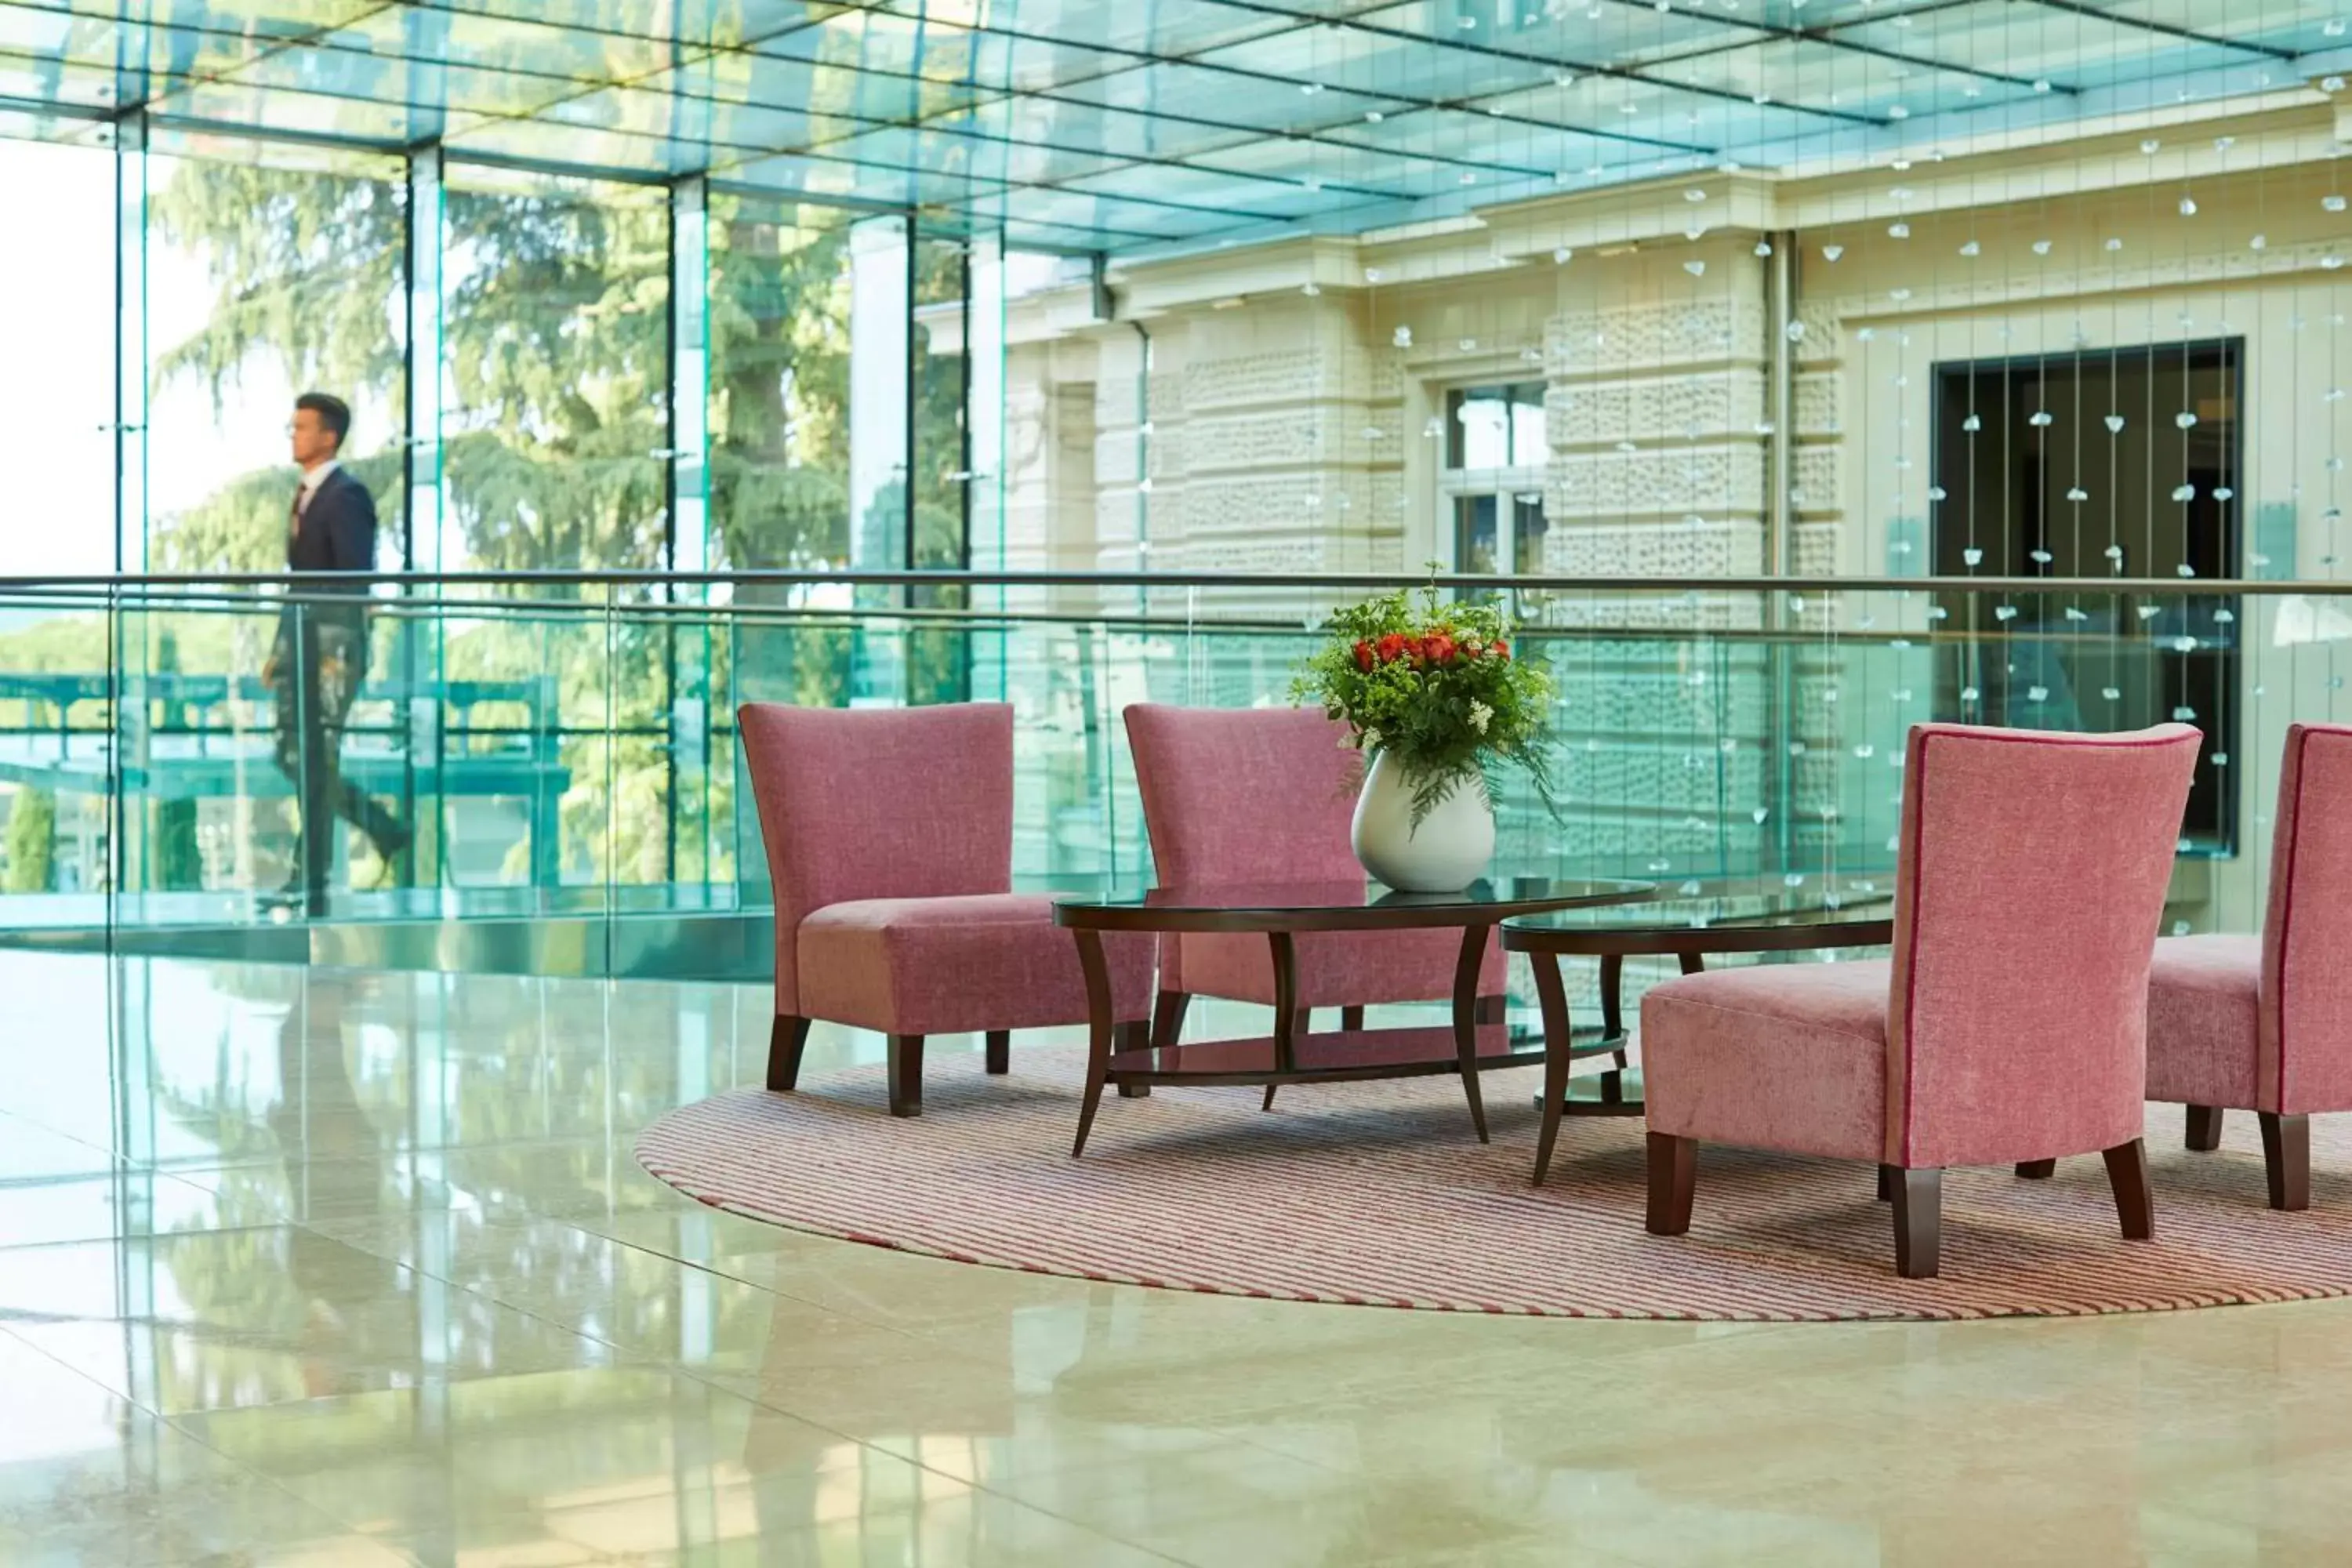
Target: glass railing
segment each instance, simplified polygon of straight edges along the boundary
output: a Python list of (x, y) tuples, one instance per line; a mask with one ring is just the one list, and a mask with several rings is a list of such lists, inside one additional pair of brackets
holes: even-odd
[[(1282, 703), (1329, 606), (1386, 584), (1374, 578), (554, 577), (388, 581), (365, 603), (264, 580), (0, 585), (0, 942), (331, 958), (354, 929), (414, 932), (415, 963), (578, 973), (757, 973), (765, 959), (766, 870), (735, 736), (734, 710), (747, 700), (848, 706), (1004, 700), (1017, 709), (1016, 871), (1026, 878), (1145, 871), (1149, 852), (1119, 712), (1137, 700), (1233, 707)], [(1504, 598), (1526, 625), (1520, 649), (1555, 672), (1557, 816), (1520, 793), (1501, 801), (1499, 863), (1519, 870), (1692, 881), (1736, 874), (1830, 878), (1892, 866), (1906, 730), (1927, 719), (2098, 732), (2185, 719), (2210, 737), (2184, 827), (2173, 919), (2189, 929), (2252, 929), (2259, 921), (2279, 745), (2288, 721), (2352, 718), (2352, 592), (2327, 584), (1947, 580), (1635, 582), (1458, 578), (1443, 588)], [(323, 901), (307, 897), (299, 800), (326, 763), (344, 824), (328, 835)], [(453, 927), (494, 933), (451, 947)]]

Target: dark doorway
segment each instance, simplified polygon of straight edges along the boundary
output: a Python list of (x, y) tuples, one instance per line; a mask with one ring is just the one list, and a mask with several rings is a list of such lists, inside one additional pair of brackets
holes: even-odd
[(1940, 601), (1947, 641), (1937, 665), (1936, 714), (1957, 721), (2091, 732), (2131, 730), (2181, 718), (2207, 734), (2183, 835), (2196, 849), (2226, 855), (2237, 843), (2235, 796), (2212, 758), (2236, 750), (2239, 600), (2214, 589), (2238, 574), (2241, 546), (2242, 340), (1940, 365), (1937, 368), (1933, 556), (1938, 576), (2177, 579), (2177, 594), (1946, 594)]

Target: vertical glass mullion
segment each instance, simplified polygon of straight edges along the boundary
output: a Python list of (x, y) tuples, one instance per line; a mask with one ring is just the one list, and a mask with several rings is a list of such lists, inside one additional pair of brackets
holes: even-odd
[[(149, 398), (147, 258), (148, 125), (142, 111), (121, 119), (114, 137), (117, 216), (115, 254), (116, 354), (113, 433), (115, 447), (115, 563), (118, 574), (141, 574), (148, 569), (147, 429)], [(131, 797), (131, 780), (146, 776), (148, 741), (143, 691), (146, 665), (146, 619), (118, 592), (111, 628), (111, 715), (107, 926), (110, 936), (127, 915), (121, 898), (144, 887), (145, 802)]]
[[(707, 180), (690, 175), (671, 186), (670, 228), (670, 569), (680, 575), (709, 570), (709, 227)], [(661, 634), (668, 676), (666, 877), (674, 889), (684, 879), (709, 879), (710, 649), (707, 619), (665, 616)], [(710, 598), (708, 584), (672, 583), (668, 598), (701, 603)]]
[[(404, 516), (401, 563), (404, 572), (441, 571), (454, 563), (445, 552), (443, 501), (443, 264), (445, 225), (442, 152), (436, 145), (413, 151), (406, 166), (405, 372)], [(407, 720), (406, 766), (410, 820), (418, 829), (410, 852), (412, 878), (438, 887), (446, 863), (441, 755), (442, 709), (436, 696), (446, 656), (446, 624), (443, 614), (432, 612), (407, 617), (398, 653)], [(412, 597), (419, 593), (413, 583), (403, 591)], [(441, 596), (429, 587), (424, 596)]]
[[(967, 264), (965, 426), (968, 444), (966, 557), (974, 571), (1003, 574), (1008, 564), (1004, 479), (1005, 365), (1005, 270), (1002, 231), (972, 237)], [(1003, 700), (1009, 698), (1005, 634), (1001, 620), (993, 631), (976, 635), (972, 661), (972, 696)], [(969, 603), (973, 616), (1003, 616), (1007, 605), (1002, 584), (974, 591)]]

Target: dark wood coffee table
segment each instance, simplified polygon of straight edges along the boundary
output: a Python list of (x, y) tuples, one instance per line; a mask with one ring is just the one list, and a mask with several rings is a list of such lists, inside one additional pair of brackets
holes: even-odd
[[(1639, 1116), (1645, 1110), (1638, 1069), (1628, 1067), (1622, 1000), (1622, 964), (1627, 957), (1674, 955), (1685, 974), (1703, 972), (1706, 955), (1805, 951), (1887, 945), (1893, 941), (1895, 873), (1891, 871), (1752, 877), (1683, 883), (1638, 906), (1563, 910), (1509, 919), (1500, 928), (1502, 947), (1529, 955), (1543, 1019), (1545, 1079), (1534, 1182), (1543, 1184), (1563, 1116)], [(1573, 1029), (1559, 961), (1565, 956), (1594, 956), (1600, 961), (1601, 1025), (1597, 1036), (1579, 1040)], [(1573, 1063), (1607, 1054), (1615, 1064), (1601, 1073), (1571, 1076)]]
[[(1654, 896), (1654, 885), (1637, 881), (1507, 878), (1483, 880), (1456, 894), (1402, 894), (1362, 882), (1153, 889), (1122, 896), (1075, 894), (1057, 902), (1055, 921), (1074, 932), (1086, 978), (1092, 1024), (1087, 1080), (1073, 1154), (1083, 1152), (1106, 1083), (1137, 1093), (1154, 1084), (1272, 1086), (1459, 1073), (1478, 1138), (1488, 1138), (1477, 1073), (1540, 1062), (1541, 1052), (1514, 1048), (1504, 1019), (1479, 1019), (1475, 994), (1481, 963), (1492, 929), (1509, 918), (1640, 900)], [(1101, 941), (1102, 933), (1263, 933), (1268, 941), (1276, 980), (1275, 1029), (1271, 1036), (1142, 1048), (1115, 1049), (1112, 994)], [(1459, 929), (1464, 936), (1455, 971), (1452, 1026), (1310, 1033), (1297, 1027), (1297, 933)]]

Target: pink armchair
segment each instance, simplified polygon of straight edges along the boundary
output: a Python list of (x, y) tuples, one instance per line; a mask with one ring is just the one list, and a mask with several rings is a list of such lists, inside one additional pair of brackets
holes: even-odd
[(2188, 1106), (2188, 1147), (2204, 1152), (2218, 1148), (2225, 1109), (2252, 1110), (2259, 1114), (2272, 1208), (2307, 1209), (2310, 1187), (2309, 1114), (2352, 1110), (2352, 727), (2296, 724), (2289, 728), (2281, 774), (2265, 927), (2261, 936), (2200, 935), (2158, 942), (2148, 995), (2147, 1098)]
[[(1361, 765), (1358, 753), (1340, 748), (1346, 728), (1312, 709), (1214, 710), (1135, 703), (1124, 712), (1158, 879), (1162, 885), (1347, 881), (1365, 876), (1350, 847), (1350, 824)], [(1338, 1005), (1345, 1028), (1360, 1028), (1365, 1005), (1450, 998), (1462, 940), (1451, 931), (1300, 934), (1296, 937), (1298, 1011)], [(1156, 1047), (1175, 1044), (1191, 995), (1274, 1005), (1272, 951), (1265, 938), (1246, 935), (1187, 934), (1163, 938), (1151, 1043)], [(1479, 984), (1482, 1016), (1498, 1016), (1507, 984), (1506, 956), (1491, 942), (1482, 962)]]
[[(773, 885), (775, 910), (775, 1008), (766, 1087), (781, 1091), (794, 1088), (812, 1019), (877, 1030), (887, 1035), (890, 1111), (898, 1117), (920, 1114), (923, 1040), (934, 1033), (984, 1032), (989, 1073), (1007, 1071), (1012, 1029), (1086, 1023), (1090, 1016), (1075, 941), (1053, 923), (1051, 899), (1012, 894), (1013, 715), (1009, 706), (978, 704), (850, 711), (745, 703), (738, 717)], [(1116, 1015), (1137, 1036), (1149, 1009), (1150, 945), (1141, 938), (1107, 942)]]
[(1644, 996), (1642, 1017), (1649, 1157), (1648, 1228), (1655, 1235), (1683, 1235), (1689, 1226), (1700, 1140), (1879, 1163), (1881, 1196), (1893, 1198), (1898, 1273), (1932, 1278), (1940, 1265), (1940, 1173), (1945, 1166), (2016, 1163), (2020, 1176), (2047, 1175), (2060, 1155), (2103, 1152), (2126, 1239), (2152, 1237), (2153, 1214), (2143, 1142), (2147, 973), (2200, 735), (2185, 725), (2101, 737), (1923, 724), (1909, 736), (1892, 961), (1743, 967), (1668, 981)]

